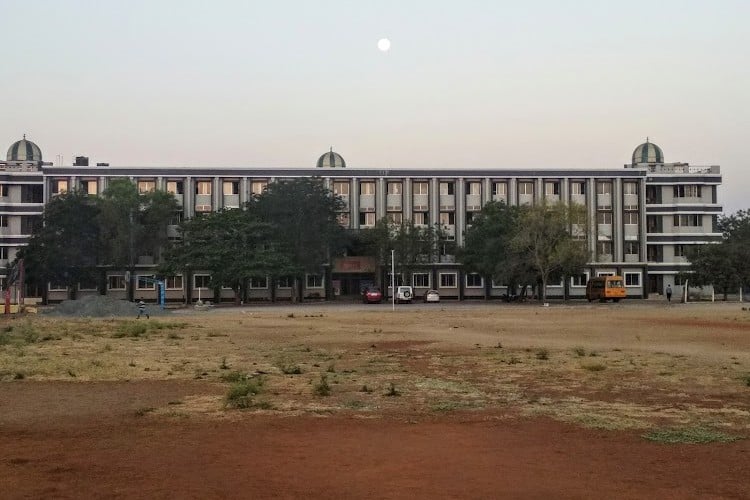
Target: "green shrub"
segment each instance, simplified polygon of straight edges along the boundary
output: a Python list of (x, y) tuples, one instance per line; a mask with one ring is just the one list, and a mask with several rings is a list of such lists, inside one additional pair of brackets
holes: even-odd
[(391, 382), (389, 386), (389, 388), (385, 394), (385, 396), (393, 397), (402, 395), (401, 394), (397, 389), (396, 390), (395, 384)]
[(577, 356), (582, 357), (586, 355), (586, 351), (584, 348), (580, 347), (575, 347), (573, 350), (573, 351)]
[(586, 363), (581, 365), (582, 368), (588, 371), (596, 372), (605, 370), (606, 368), (605, 364), (599, 363)]
[(541, 348), (536, 351), (535, 355), (538, 360), (548, 360), (549, 358), (549, 354), (548, 350), (544, 348)]
[(243, 380), (236, 382), (231, 385), (226, 398), (226, 406), (232, 408), (245, 409), (253, 407), (254, 405), (253, 397), (259, 394), (262, 390), (264, 383), (263, 378), (256, 378), (258, 379), (247, 380)]
[(329, 396), (331, 393), (331, 388), (328, 382), (326, 374), (321, 374), (320, 379), (313, 387), (314, 394), (321, 396)]
[(227, 373), (223, 373), (219, 378), (223, 381), (232, 383), (246, 381), (247, 379), (247, 375), (238, 371), (232, 371)]

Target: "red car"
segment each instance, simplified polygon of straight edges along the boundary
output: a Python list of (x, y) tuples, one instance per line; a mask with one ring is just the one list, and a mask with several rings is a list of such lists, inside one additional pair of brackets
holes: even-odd
[(362, 296), (364, 303), (380, 303), (383, 298), (382, 292), (377, 288), (368, 288), (363, 291)]

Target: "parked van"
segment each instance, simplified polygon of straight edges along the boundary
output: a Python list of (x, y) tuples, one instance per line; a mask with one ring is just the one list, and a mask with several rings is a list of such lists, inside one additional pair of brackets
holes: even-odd
[(614, 302), (619, 302), (619, 300), (626, 297), (626, 290), (624, 286), (624, 281), (622, 276), (601, 276), (590, 279), (587, 284), (586, 293), (586, 297), (589, 302), (596, 300), (603, 302), (611, 299)]
[(405, 302), (411, 302), (413, 298), (413, 290), (411, 286), (398, 286), (396, 293), (396, 302), (400, 303)]

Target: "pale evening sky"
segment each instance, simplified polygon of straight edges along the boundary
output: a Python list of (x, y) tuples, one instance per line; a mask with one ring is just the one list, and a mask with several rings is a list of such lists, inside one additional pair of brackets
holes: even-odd
[[(747, 145), (750, 131), (750, 2), (745, 0), (577, 1), (315, 1), (146, 1), (0, 0), (0, 61), (0, 147), (7, 147), (24, 133), (40, 146), (47, 162), (80, 154), (121, 166), (219, 166), (310, 167), (331, 145), (353, 168), (454, 167), (621, 168), (646, 136), (663, 148), (666, 161), (682, 161), (697, 165), (721, 165), (724, 182), (719, 194), (727, 212), (750, 207), (747, 192), (750, 185)], [(386, 37), (392, 41), (389, 52), (378, 51), (377, 40)]]

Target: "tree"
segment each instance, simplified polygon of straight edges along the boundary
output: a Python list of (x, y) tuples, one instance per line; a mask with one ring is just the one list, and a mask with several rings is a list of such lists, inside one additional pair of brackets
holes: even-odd
[[(411, 284), (411, 278), (413, 271), (427, 264), (439, 261), (440, 243), (446, 239), (443, 231), (437, 226), (415, 226), (412, 221), (405, 221), (400, 224), (391, 223), (386, 217), (377, 221), (374, 228), (362, 230), (360, 236), (364, 243), (366, 253), (376, 259), (381, 269), (391, 269), (391, 250), (395, 263), (395, 273), (407, 276), (407, 284)], [(390, 286), (386, 282), (383, 287)]]
[(96, 222), (99, 211), (95, 199), (80, 191), (71, 191), (52, 198), (45, 207), (42, 217), (42, 222), (33, 231), (28, 245), (20, 250), (17, 260), (24, 259), (25, 281), (38, 286), (43, 290), (43, 298), (45, 303), (48, 282), (53, 282), (66, 285), (74, 299), (78, 283), (94, 279), (96, 275), (96, 259), (99, 240), (99, 227)]
[(513, 238), (512, 247), (526, 255), (536, 272), (541, 284), (540, 300), (546, 301), (546, 288), (551, 277), (564, 271), (569, 272), (582, 269), (588, 260), (589, 256), (585, 246), (575, 239), (572, 231), (574, 227), (578, 227), (583, 219), (580, 206), (561, 203), (549, 204), (543, 203), (539, 205), (522, 207), (519, 220), (520, 229)]
[(750, 283), (750, 210), (740, 210), (734, 214), (718, 218), (718, 227), (723, 237), (721, 243), (695, 246), (687, 253), (691, 268), (685, 273), (681, 273), (681, 277), (688, 280), (691, 285), (702, 286), (711, 285), (717, 290), (722, 292), (726, 301), (728, 293)]
[[(269, 184), (266, 191), (254, 198), (249, 204), (248, 209), (256, 213), (260, 222), (267, 224), (274, 229), (267, 243), (276, 251), (276, 267), (273, 276), (290, 276), (294, 278), (294, 297), (301, 299), (300, 279), (307, 273), (318, 274), (324, 269), (330, 269), (331, 255), (341, 247), (345, 240), (343, 229), (337, 220), (337, 214), (343, 206), (341, 199), (336, 197), (327, 189), (320, 178), (298, 178)], [(326, 278), (326, 296), (330, 293), (330, 276)]]
[(535, 279), (533, 271), (530, 267), (525, 254), (513, 243), (521, 228), (521, 208), (516, 206), (509, 206), (504, 203), (493, 201), (485, 205), (479, 215), (475, 217), (470, 228), (466, 231), (464, 245), (459, 252), (459, 258), (468, 271), (479, 273), (486, 277), (491, 277), (496, 283), (504, 283), (508, 285), (508, 295), (520, 283), (527, 283)]
[(100, 197), (98, 221), (100, 228), (101, 264), (127, 269), (131, 275), (128, 290), (129, 300), (133, 300), (135, 273), (135, 267), (138, 256), (151, 256), (155, 263), (159, 259), (161, 248), (168, 245), (167, 225), (179, 208), (176, 199), (171, 194), (160, 191), (139, 194), (137, 187), (127, 178), (113, 180)]
[(248, 279), (265, 277), (277, 271), (278, 265), (278, 252), (268, 243), (272, 238), (275, 228), (268, 224), (260, 221), (254, 212), (241, 209), (226, 209), (221, 211), (207, 214), (183, 222), (180, 227), (182, 239), (166, 252), (164, 262), (159, 269), (160, 274), (174, 274), (180, 271), (191, 272), (195, 270), (210, 271), (212, 287), (217, 288), (226, 287), (233, 288), (236, 304), (245, 296)]

